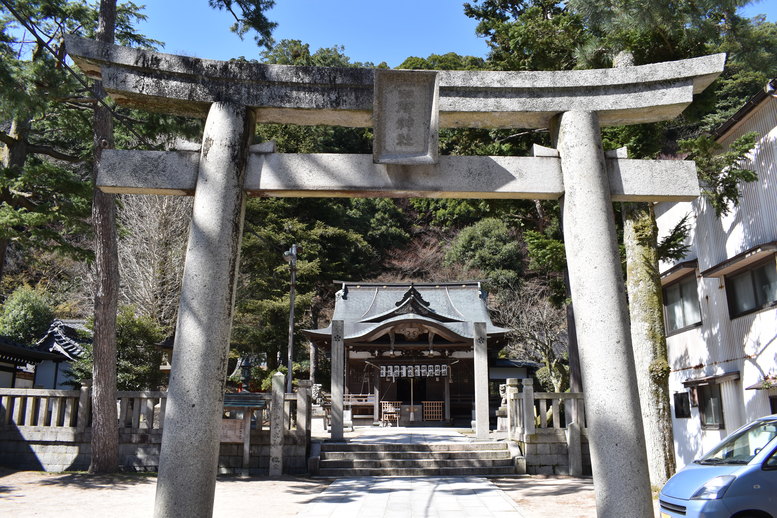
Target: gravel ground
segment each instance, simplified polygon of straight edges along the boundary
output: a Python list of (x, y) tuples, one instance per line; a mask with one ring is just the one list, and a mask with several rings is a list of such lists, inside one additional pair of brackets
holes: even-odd
[(592, 480), (588, 478), (556, 477), (531, 477), (492, 478), (491, 481), (517, 503), (523, 515), (527, 518), (545, 518), (552, 517), (575, 518), (587, 518), (596, 516), (595, 496)]
[[(77, 473), (57, 474), (38, 472), (14, 472), (0, 469), (0, 517), (26, 517), (59, 518), (80, 517), (139, 518), (152, 517), (156, 483), (156, 477), (130, 474), (100, 476)], [(216, 488), (214, 518), (244, 516), (270, 516), (274, 518), (294, 517), (303, 506), (324, 490), (329, 482), (296, 477), (246, 479), (234, 477), (219, 478)]]
[[(152, 475), (121, 474), (105, 476), (72, 473), (58, 474), (41, 472), (15, 471), (0, 468), (0, 517), (27, 517), (58, 518), (81, 517), (140, 518), (152, 516), (156, 477)], [(291, 518), (328, 486), (329, 481), (302, 477), (256, 478), (220, 477), (217, 482), (214, 514), (215, 518), (242, 516), (270, 516), (274, 518)], [(587, 518), (596, 516), (593, 484), (590, 478), (520, 476), (490, 479), (516, 502), (525, 518), (546, 518), (556, 516), (566, 518)]]

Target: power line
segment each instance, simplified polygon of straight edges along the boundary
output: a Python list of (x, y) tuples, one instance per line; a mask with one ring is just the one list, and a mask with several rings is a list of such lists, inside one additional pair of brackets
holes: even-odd
[[(90, 87), (89, 83), (84, 79), (63, 60), (59, 61), (60, 57), (51, 47), (48, 42), (41, 37), (40, 33), (46, 34), (41, 30), (31, 21), (29, 17), (25, 18), (6, 0), (0, 0), (0, 1), (21, 25), (26, 30), (34, 37), (37, 43), (48, 51), (89, 93), (90, 96), (110, 111), (114, 119), (122, 125), (144, 145), (152, 148), (157, 147), (151, 144), (139, 133), (103, 99), (96, 96)], [(50, 36), (49, 41), (54, 38)]]

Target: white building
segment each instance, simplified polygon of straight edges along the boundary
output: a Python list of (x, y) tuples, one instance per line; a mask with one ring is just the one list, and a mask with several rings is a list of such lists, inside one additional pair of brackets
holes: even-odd
[(664, 235), (687, 213), (691, 227), (689, 239), (690, 251), (682, 261), (661, 264), (667, 334), (675, 443), (678, 467), (687, 464), (739, 426), (757, 417), (777, 412), (777, 267), (774, 260), (777, 250), (777, 112), (776, 79), (755, 96), (730, 120), (717, 131), (717, 140), (724, 148), (745, 133), (755, 131), (760, 135), (746, 167), (757, 171), (758, 181), (743, 186), (740, 204), (720, 218), (706, 199), (700, 198), (693, 202), (657, 204), (656, 211), (660, 237)]

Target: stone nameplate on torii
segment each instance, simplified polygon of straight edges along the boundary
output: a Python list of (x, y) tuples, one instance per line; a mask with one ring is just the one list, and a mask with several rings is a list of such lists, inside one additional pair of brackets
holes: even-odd
[[(67, 52), (87, 75), (101, 79), (107, 92), (121, 105), (169, 113), (207, 117), (202, 141), (207, 144), (198, 152), (104, 152), (97, 183), (105, 192), (194, 194), (194, 208), (181, 297), (154, 516), (211, 516), (218, 453), (219, 423), (246, 195), (269, 196), (352, 196), (563, 199), (563, 231), (578, 340), (598, 516), (653, 517), (653, 511), (622, 272), (612, 207), (612, 201), (673, 201), (693, 199), (699, 192), (693, 162), (647, 161), (604, 156), (600, 127), (664, 121), (677, 117), (722, 71), (726, 56), (721, 54), (674, 62), (609, 69), (553, 72), (389, 71), (266, 65), (239, 61), (221, 62), (132, 49), (67, 37)], [(256, 122), (375, 127), (376, 140), (372, 155), (277, 154), (270, 143), (249, 147)], [(437, 157), (438, 128), (550, 128), (554, 149), (536, 148), (533, 157)], [(489, 433), (485, 324), (474, 322), (473, 326), (476, 432), (479, 438)], [(343, 438), (343, 322), (332, 322), (332, 439)]]
[(438, 152), (439, 110), (439, 76), (436, 71), (376, 70), (375, 77), (373, 118), (374, 122), (374, 135), (373, 152), (374, 162), (380, 164), (397, 164), (408, 165), (437, 164), (439, 160)]

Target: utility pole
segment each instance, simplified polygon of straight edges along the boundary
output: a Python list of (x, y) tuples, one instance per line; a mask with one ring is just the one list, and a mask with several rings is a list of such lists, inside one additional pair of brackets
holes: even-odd
[(289, 319), (288, 342), (288, 357), (287, 364), (288, 372), (286, 382), (286, 392), (291, 394), (292, 390), (293, 354), (294, 330), (295, 289), (296, 279), (297, 254), (301, 249), (296, 244), (292, 244), (291, 248), (283, 254), (284, 260), (289, 262), (291, 274), (290, 293), (290, 308)]

